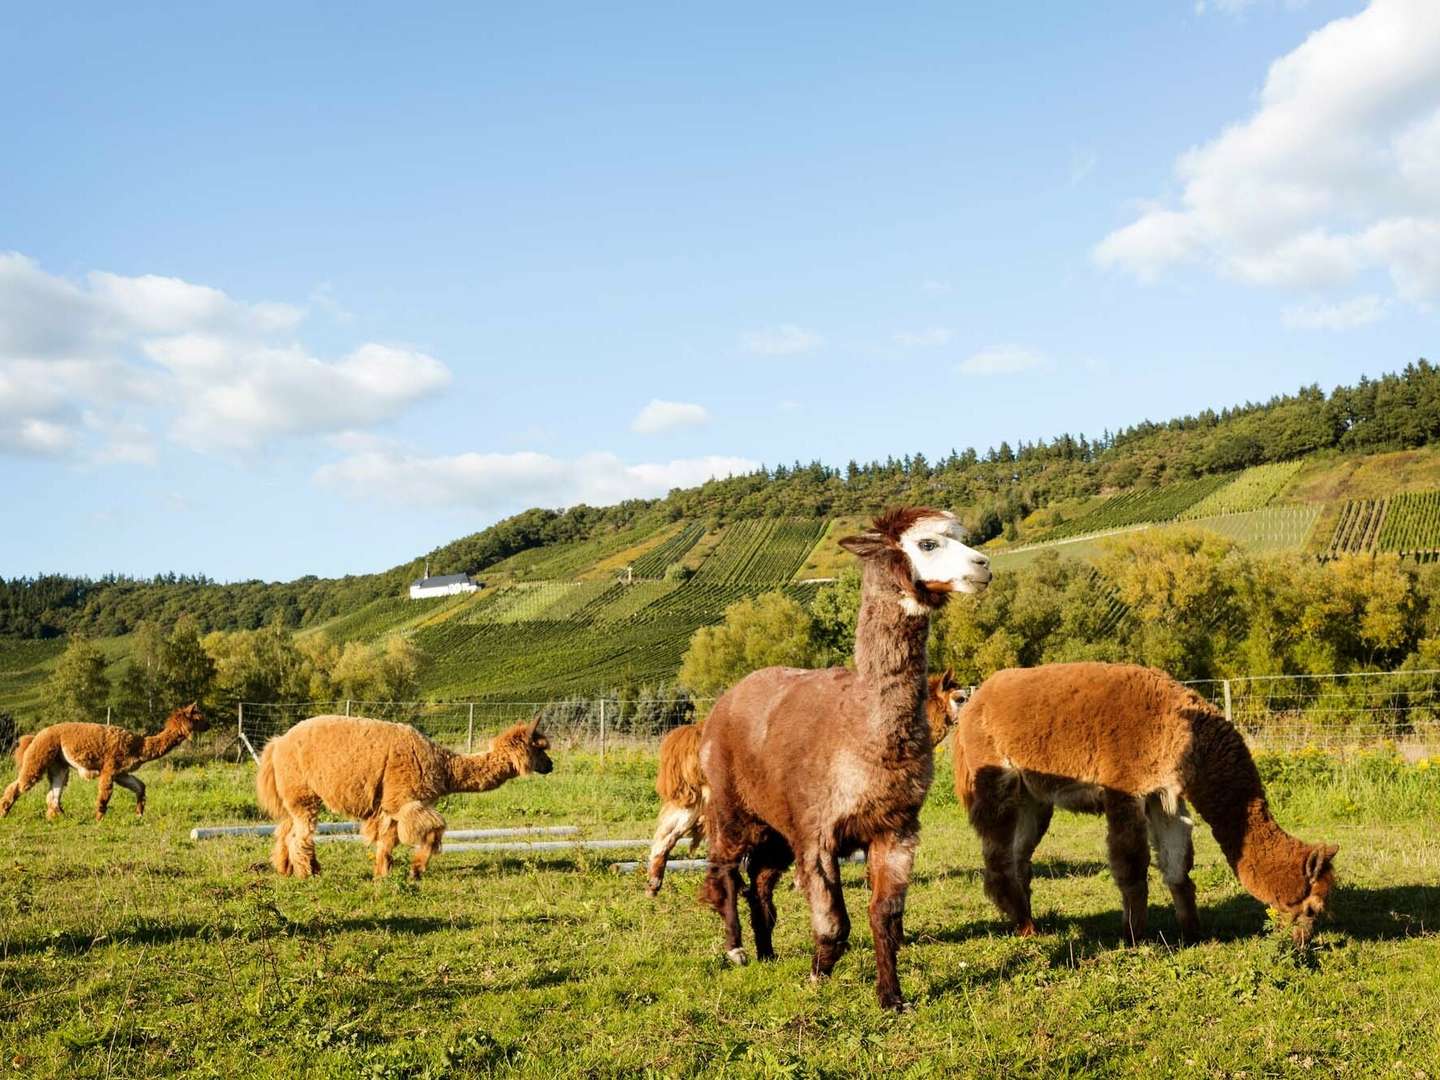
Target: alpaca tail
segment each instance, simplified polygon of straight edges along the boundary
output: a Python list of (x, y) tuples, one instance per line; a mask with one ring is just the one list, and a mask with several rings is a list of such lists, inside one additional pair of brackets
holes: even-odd
[(699, 748), (703, 731), (699, 724), (691, 724), (675, 728), (663, 740), (660, 748), (656, 790), (664, 803), (685, 808), (697, 808), (705, 802), (706, 782), (699, 760)]
[(275, 743), (271, 741), (262, 752), (256, 779), (257, 800), (262, 810), (274, 819), (279, 820), (287, 815), (278, 791), (273, 760)]
[(14, 757), (17, 767), (22, 767), (28, 746), (33, 742), (34, 735), (30, 734), (26, 734), (19, 737), (14, 749)]

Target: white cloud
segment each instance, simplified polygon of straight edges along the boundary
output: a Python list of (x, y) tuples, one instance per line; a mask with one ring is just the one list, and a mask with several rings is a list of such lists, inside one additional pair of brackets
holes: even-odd
[(958, 368), (961, 374), (977, 376), (1015, 374), (1047, 366), (1046, 358), (1038, 352), (1013, 344), (994, 346), (980, 350), (961, 362)]
[(449, 384), (449, 370), (440, 362), (414, 350), (370, 343), (333, 362), (312, 355), (292, 337), (305, 312), (288, 304), (238, 302), (217, 289), (155, 274), (132, 277), (96, 271), (75, 282), (45, 272), (35, 261), (17, 253), (0, 253), (0, 450), (103, 463), (155, 461), (158, 447), (151, 429), (167, 426), (174, 439), (199, 450), (250, 450), (279, 437), (302, 437), (367, 427), (390, 418)]
[(813, 332), (792, 324), (783, 324), (778, 326), (744, 334), (741, 340), (742, 347), (749, 352), (762, 355), (793, 355), (812, 351), (823, 344), (823, 338)]
[(894, 339), (897, 344), (907, 347), (933, 347), (946, 345), (952, 340), (953, 332), (947, 328), (939, 327), (933, 327), (928, 329), (909, 332), (898, 332), (894, 335)]
[(468, 453), (450, 456), (421, 456), (397, 452), (360, 453), (316, 470), (315, 482), (352, 497), (404, 505), (472, 507), (495, 511), (522, 505), (566, 506), (581, 502), (605, 505), (626, 499), (663, 496), (672, 488), (694, 486), (708, 479), (751, 472), (759, 467), (759, 463), (739, 457), (711, 456), (656, 463), (627, 464), (610, 452), (598, 452), (567, 460), (536, 452), (496, 453)]
[(1398, 296), (1420, 304), (1440, 299), (1440, 4), (1432, 0), (1374, 0), (1359, 14), (1330, 22), (1270, 66), (1257, 112), (1176, 160), (1181, 189), (1177, 202), (1145, 206), (1133, 222), (1107, 235), (1093, 253), (1099, 265), (1122, 268), (1147, 281), (1181, 264), (1195, 264), (1248, 283), (1307, 289), (1341, 287), (1373, 269), (1388, 272)]
[(1388, 314), (1389, 302), (1377, 295), (1367, 294), (1334, 304), (1313, 304), (1292, 306), (1284, 310), (1282, 318), (1285, 325), (1295, 329), (1340, 330), (1350, 329), (1377, 322)]
[[(1203, 15), (1212, 10), (1231, 15), (1240, 15), (1264, 0), (1196, 0), (1195, 7), (1195, 13)], [(1308, 5), (1309, 0), (1279, 0), (1286, 10), (1299, 10)]]
[(632, 421), (631, 430), (643, 434), (654, 434), (681, 428), (705, 425), (710, 418), (707, 410), (702, 405), (653, 399), (644, 406)]

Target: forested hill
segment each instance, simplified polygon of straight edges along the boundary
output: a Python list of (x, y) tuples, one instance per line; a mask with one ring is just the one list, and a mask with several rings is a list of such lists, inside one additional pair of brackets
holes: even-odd
[(1319, 386), (1303, 387), (1293, 394), (1160, 422), (1142, 422), (1115, 433), (1061, 434), (1046, 441), (1005, 443), (982, 452), (952, 449), (932, 460), (921, 452), (837, 469), (817, 462), (773, 467), (672, 492), (662, 499), (631, 501), (604, 508), (577, 506), (564, 511), (532, 509), (381, 573), (332, 579), (309, 577), (286, 583), (248, 582), (224, 585), (193, 577), (87, 579), (58, 575), (0, 581), (0, 637), (52, 637), (77, 631), (96, 636), (124, 635), (144, 620), (168, 623), (187, 612), (205, 629), (248, 629), (278, 621), (292, 627), (316, 626), (381, 598), (399, 596), (429, 558), (433, 573), (477, 572), (536, 548), (553, 548), (683, 521), (710, 528), (749, 518), (827, 519), (873, 512), (892, 502), (918, 502), (957, 508), (982, 542), (1001, 537), (1012, 544), (1061, 535), (1069, 521), (1082, 520), (1098, 494), (1200, 481), (1266, 463), (1289, 462), (1327, 452), (1363, 452), (1420, 447), (1440, 438), (1440, 369), (1422, 359), (1402, 371), (1325, 393)]

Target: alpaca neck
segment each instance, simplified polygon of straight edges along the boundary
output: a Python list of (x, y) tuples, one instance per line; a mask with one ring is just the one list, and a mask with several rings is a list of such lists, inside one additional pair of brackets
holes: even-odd
[(453, 754), (449, 760), (449, 792), (481, 792), (490, 790), (517, 776), (518, 772), (507, 755), (492, 751), (471, 755)]
[(862, 580), (861, 605), (857, 620), (855, 658), (857, 673), (868, 691), (871, 722), (875, 730), (908, 745), (922, 735), (927, 747), (929, 726), (924, 711), (927, 660), (926, 651), (930, 612), (900, 591), (881, 566), (867, 562)]
[(181, 727), (168, 725), (158, 733), (146, 737), (142, 740), (139, 757), (141, 761), (150, 761), (162, 757), (188, 738), (189, 732)]

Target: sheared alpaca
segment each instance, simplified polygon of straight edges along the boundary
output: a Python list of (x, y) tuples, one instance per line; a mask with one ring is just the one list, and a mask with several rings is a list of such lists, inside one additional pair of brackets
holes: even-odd
[[(919, 813), (933, 776), (931, 731), (925, 715), (926, 645), (930, 616), (952, 592), (980, 592), (991, 579), (987, 558), (961, 543), (965, 533), (952, 514), (930, 509), (906, 508), (886, 512), (865, 533), (843, 539), (840, 544), (862, 560), (861, 603), (857, 625), (854, 670), (769, 668), (750, 674), (722, 696), (705, 722), (699, 754), (709, 790), (705, 832), (710, 849), (702, 896), (724, 920), (726, 956), (734, 963), (745, 964), (737, 904), (742, 891), (748, 904), (757, 958), (773, 959), (774, 887), (793, 859), (798, 887), (809, 904), (814, 944), (812, 978), (828, 976), (847, 947), (850, 925), (841, 890), (839, 860), (854, 850), (866, 849), (871, 898), (869, 912), (877, 965), (877, 996), (883, 1008), (903, 1007), (896, 967), (909, 876), (919, 837)], [(745, 860), (751, 886), (742, 885), (741, 862)]]
[(44, 776), (49, 776), (46, 819), (54, 819), (63, 812), (62, 798), (72, 767), (85, 779), (99, 779), (95, 819), (104, 818), (115, 783), (135, 793), (137, 816), (144, 813), (146, 787), (132, 772), (146, 762), (162, 757), (193, 735), (209, 728), (195, 703), (173, 710), (160, 733), (144, 736), (113, 725), (78, 722), (57, 723), (18, 740), (14, 754), (20, 773), (0, 797), (0, 817), (7, 814), (17, 798)]
[(417, 881), (440, 846), (446, 824), (433, 805), (448, 793), (489, 791), (518, 776), (552, 771), (547, 738), (539, 731), (539, 720), (518, 724), (493, 739), (487, 752), (464, 756), (440, 746), (409, 725), (365, 718), (326, 715), (309, 718), (265, 745), (256, 781), (259, 804), (278, 823), (271, 860), (278, 873), (304, 879), (321, 871), (315, 851), (316, 819), (322, 804), (332, 812), (357, 818), (365, 841), (375, 846), (374, 877), (387, 876), (396, 842), (415, 846), (409, 877)]
[[(675, 844), (688, 835), (692, 853), (704, 839), (703, 812), (708, 793), (699, 761), (700, 723), (675, 727), (663, 739), (660, 748), (656, 786), (662, 805), (650, 851), (646, 893), (653, 898), (662, 887), (666, 864)], [(944, 673), (930, 676), (925, 707), (933, 745), (937, 745), (949, 733), (969, 692), (954, 680), (953, 672), (948, 669)]]
[(1335, 844), (1306, 844), (1283, 831), (1272, 819), (1259, 773), (1240, 733), (1206, 700), (1160, 671), (1136, 666), (1087, 662), (1003, 670), (986, 679), (961, 712), (954, 749), (956, 791), (981, 839), (986, 893), (1022, 936), (1035, 933), (1030, 900), (1031, 856), (1049, 825), (1054, 807), (1106, 815), (1110, 868), (1121, 893), (1126, 931), (1132, 941), (1145, 934), (1149, 859), (1147, 833), (1164, 881), (1172, 894), (1182, 935), (1193, 940), (1200, 932), (1191, 871), (1193, 850), (1187, 798), (1206, 821), (1242, 885), (1258, 900), (1292, 917), (1295, 941), (1307, 942), (1332, 890)]

